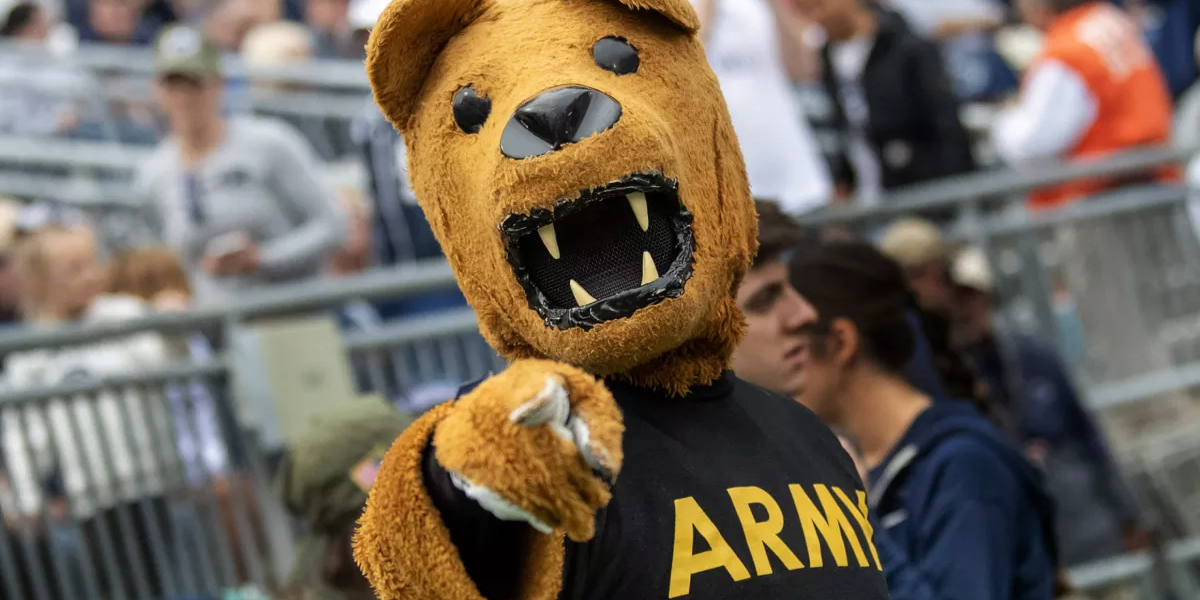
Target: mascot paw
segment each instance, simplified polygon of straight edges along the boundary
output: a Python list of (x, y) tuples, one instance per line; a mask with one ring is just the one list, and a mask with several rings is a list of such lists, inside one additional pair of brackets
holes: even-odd
[(621, 464), (621, 438), (623, 431), (621, 414), (608, 390), (596, 379), (577, 369), (557, 362), (541, 360), (520, 360), (458, 400), (438, 427), (433, 439), (437, 461), (448, 470), (455, 485), (498, 519), (524, 521), (545, 534), (560, 529), (574, 541), (587, 541), (595, 532), (595, 512), (606, 505)]

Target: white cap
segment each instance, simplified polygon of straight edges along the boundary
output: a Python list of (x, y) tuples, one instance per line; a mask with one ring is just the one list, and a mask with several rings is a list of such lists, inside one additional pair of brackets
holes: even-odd
[(986, 293), (994, 292), (995, 283), (991, 267), (983, 251), (976, 247), (968, 247), (959, 252), (951, 264), (950, 275), (953, 282), (957, 285)]
[(879, 246), (882, 253), (905, 268), (919, 267), (930, 262), (945, 260), (946, 250), (942, 235), (934, 224), (924, 219), (916, 217), (904, 217), (891, 223), (879, 239)]
[(348, 22), (351, 28), (357, 30), (367, 30), (372, 29), (383, 12), (390, 3), (390, 0), (351, 0), (347, 17)]

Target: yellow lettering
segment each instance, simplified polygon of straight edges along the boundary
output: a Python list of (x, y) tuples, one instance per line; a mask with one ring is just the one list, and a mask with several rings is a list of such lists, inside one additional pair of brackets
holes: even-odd
[(862, 529), (875, 563), (876, 569), (883, 570), (876, 549), (873, 542), (873, 528), (870, 523), (868, 517), (869, 513), (866, 493), (860, 490), (857, 491), (858, 506), (856, 507), (845, 493), (840, 489), (834, 486), (834, 492), (851, 513)]
[[(778, 505), (770, 495), (760, 488), (751, 486), (728, 489), (728, 492), (737, 512), (752, 556), (757, 575), (771, 575), (772, 568), (766, 551), (769, 547), (789, 571), (799, 569), (804, 566), (779, 536), (784, 524), (782, 512)], [(750, 505), (757, 504), (766, 508), (767, 520), (756, 522)]]
[(809, 565), (815, 569), (824, 565), (818, 533), (823, 537), (838, 567), (849, 566), (843, 536), (848, 539), (860, 566), (870, 566), (851, 524), (826, 487), (821, 484), (815, 484), (814, 489), (824, 509), (823, 515), (799, 485), (789, 486), (800, 518), (807, 544), (809, 555)]
[[(750, 573), (721, 535), (717, 528), (692, 496), (675, 500), (675, 537), (669, 589), (669, 599), (689, 594), (692, 575), (720, 567), (723, 567), (734, 581), (741, 581), (750, 578)], [(709, 545), (710, 550), (694, 554), (694, 535), (697, 531)]]

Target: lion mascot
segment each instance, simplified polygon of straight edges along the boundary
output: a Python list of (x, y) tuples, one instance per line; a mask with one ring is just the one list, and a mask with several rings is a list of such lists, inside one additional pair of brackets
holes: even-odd
[(391, 446), (354, 539), (356, 560), (382, 600), (844, 598), (871, 600), (887, 598), (861, 484), (838, 439), (801, 405), (742, 382), (726, 369), (744, 324), (733, 295), (756, 250), (756, 219), (738, 144), (716, 79), (707, 64), (696, 15), (687, 0), (393, 0), (369, 39), (367, 69), (377, 103), (406, 140), (412, 187), (489, 342), (510, 364), (422, 417)]

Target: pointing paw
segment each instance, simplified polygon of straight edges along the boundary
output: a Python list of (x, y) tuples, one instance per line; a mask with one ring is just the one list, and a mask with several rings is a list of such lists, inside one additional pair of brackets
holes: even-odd
[(579, 541), (590, 539), (594, 533), (595, 512), (607, 504), (620, 467), (622, 426), (620, 412), (607, 389), (594, 378), (574, 368), (553, 361), (527, 360), (517, 362), (457, 401), (450, 415), (440, 424), (434, 438), (437, 459), (450, 473), (455, 485), (498, 519), (524, 521), (545, 534), (561, 528), (570, 538)]

